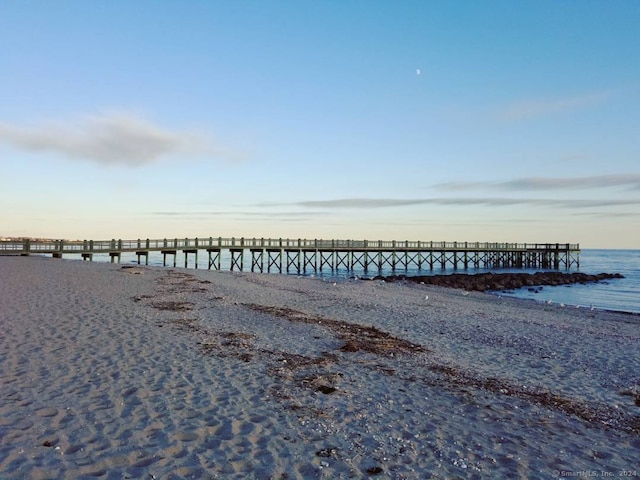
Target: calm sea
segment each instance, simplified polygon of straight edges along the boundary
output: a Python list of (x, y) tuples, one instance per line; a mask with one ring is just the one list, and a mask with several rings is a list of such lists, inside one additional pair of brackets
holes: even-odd
[[(603, 273), (621, 273), (626, 278), (610, 280), (594, 284), (551, 287), (545, 285), (538, 294), (525, 289), (507, 292), (498, 292), (502, 295), (575, 306), (640, 313), (640, 250), (607, 250), (587, 249), (580, 252), (580, 268), (571, 270), (592, 274)], [(328, 271), (316, 275), (328, 278), (347, 278), (352, 276), (371, 277), (379, 274), (384, 275), (398, 274), (411, 275), (449, 274), (455, 272), (451, 268), (444, 270), (436, 269), (432, 271), (411, 269), (392, 272), (388, 269), (381, 272), (369, 270), (366, 274), (363, 270), (348, 271), (344, 269), (332, 272)], [(466, 271), (458, 269), (456, 273), (470, 273), (519, 271), (534, 272), (539, 270), (470, 269)], [(150, 253), (149, 265), (162, 265), (163, 261), (161, 253)], [(136, 264), (137, 260), (136, 254), (123, 254), (121, 264)], [(206, 252), (201, 250), (198, 261), (200, 269), (206, 269), (208, 264)], [(247, 251), (244, 262), (244, 271), (251, 269), (251, 257)], [(228, 269), (231, 261), (222, 255), (222, 269)], [(94, 261), (110, 261), (108, 256), (94, 255)], [(178, 254), (177, 267), (184, 267), (184, 256)], [(188, 268), (195, 268), (194, 256), (190, 255)], [(173, 263), (172, 257), (168, 257), (167, 262)]]
[(577, 284), (566, 286), (550, 287), (546, 286), (538, 293), (534, 293), (525, 288), (509, 293), (500, 293), (503, 295), (565, 304), (575, 306), (594, 306), (595, 308), (631, 312), (640, 314), (640, 250), (604, 250), (591, 249), (580, 251), (580, 269), (571, 271), (579, 271), (590, 274), (605, 273), (620, 273), (626, 278), (584, 285)]

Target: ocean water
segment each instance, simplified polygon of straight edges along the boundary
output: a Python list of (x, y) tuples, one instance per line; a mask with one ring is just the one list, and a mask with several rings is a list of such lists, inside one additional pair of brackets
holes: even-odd
[(613, 279), (601, 282), (583, 285), (577, 284), (556, 287), (544, 286), (539, 293), (532, 293), (526, 288), (506, 293), (500, 292), (502, 295), (547, 302), (562, 303), (568, 306), (576, 306), (628, 312), (640, 314), (640, 250), (611, 250), (587, 249), (580, 252), (580, 267), (570, 271), (578, 271), (590, 274), (605, 273), (621, 273), (626, 278), (620, 279)]
[[(587, 249), (580, 252), (580, 268), (573, 268), (568, 271), (578, 271), (590, 274), (605, 273), (620, 273), (626, 278), (584, 285), (575, 284), (566, 286), (544, 286), (538, 293), (530, 292), (527, 288), (504, 292), (492, 292), (502, 295), (544, 302), (551, 302), (570, 306), (622, 311), (640, 314), (640, 250), (609, 250)], [(432, 275), (458, 273), (508, 272), (512, 271), (533, 273), (542, 269), (521, 270), (507, 269), (458, 269), (448, 268), (444, 270), (439, 268), (418, 270), (417, 268), (399, 269), (393, 272), (387, 267), (381, 271), (371, 269), (365, 273), (362, 269), (347, 270), (343, 268), (332, 271), (325, 268), (323, 272), (307, 271), (304, 275), (322, 277), (328, 279), (343, 279), (353, 277), (370, 278), (377, 275)], [(163, 266), (163, 256), (157, 251), (149, 254), (149, 265)], [(198, 261), (198, 269), (207, 269), (208, 259), (206, 252), (200, 251)], [(121, 264), (137, 264), (137, 257), (133, 253), (122, 255)], [(221, 257), (222, 270), (228, 270), (231, 264), (228, 252)], [(251, 256), (247, 251), (244, 260), (244, 271), (251, 271)], [(182, 268), (186, 265), (183, 253), (178, 253), (175, 266)], [(110, 262), (109, 255), (94, 255), (94, 261)], [(195, 268), (195, 256), (190, 254), (186, 268)], [(173, 267), (173, 257), (167, 255), (167, 264)], [(264, 271), (266, 272), (267, 260), (264, 258)], [(64, 258), (73, 258), (72, 254)], [(291, 274), (298, 275), (294, 270)]]

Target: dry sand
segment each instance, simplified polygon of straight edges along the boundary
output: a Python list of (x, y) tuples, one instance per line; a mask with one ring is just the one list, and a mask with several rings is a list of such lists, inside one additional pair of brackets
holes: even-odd
[(640, 317), (550, 305), (425, 285), (356, 280), (337, 282), (287, 276), (122, 266), (36, 257), (0, 257), (0, 479), (111, 478), (233, 478), (281, 479), (342, 478), (565, 478), (605, 472), (618, 479), (623, 471), (640, 473)]

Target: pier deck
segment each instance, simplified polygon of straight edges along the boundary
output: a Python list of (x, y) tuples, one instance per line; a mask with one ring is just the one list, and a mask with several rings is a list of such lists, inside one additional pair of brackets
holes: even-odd
[(120, 262), (121, 253), (136, 253), (139, 264), (143, 258), (148, 265), (149, 252), (160, 252), (163, 256), (163, 264), (167, 265), (167, 256), (172, 257), (174, 267), (179, 252), (183, 253), (185, 268), (190, 255), (195, 255), (195, 267), (198, 268), (198, 252), (205, 252), (208, 256), (208, 269), (222, 269), (222, 257), (229, 260), (228, 269), (233, 270), (244, 270), (246, 258), (250, 258), (251, 271), (268, 272), (307, 273), (344, 268), (348, 270), (361, 269), (365, 271), (388, 269), (393, 271), (415, 267), (419, 269), (520, 268), (569, 269), (579, 266), (580, 245), (565, 243), (515, 243), (345, 240), (238, 238), (209, 237), (205, 238), (116, 240), (100, 241), (27, 240), (17, 241), (0, 241), (0, 255), (51, 255), (57, 258), (72, 254), (79, 255), (85, 260), (92, 260), (94, 254), (108, 254), (113, 262)]

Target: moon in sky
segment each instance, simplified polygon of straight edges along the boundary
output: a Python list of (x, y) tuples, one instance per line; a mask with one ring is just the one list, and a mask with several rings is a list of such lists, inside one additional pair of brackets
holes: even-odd
[(417, 68), (419, 69), (416, 69), (416, 73), (418, 76), (421, 75), (421, 69)]

